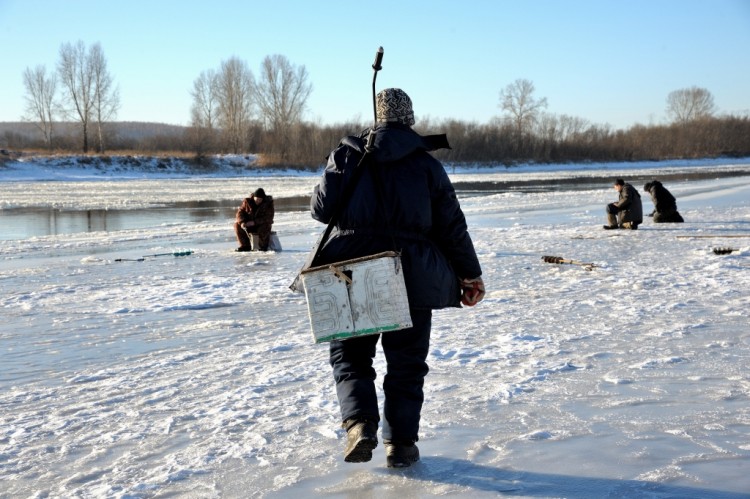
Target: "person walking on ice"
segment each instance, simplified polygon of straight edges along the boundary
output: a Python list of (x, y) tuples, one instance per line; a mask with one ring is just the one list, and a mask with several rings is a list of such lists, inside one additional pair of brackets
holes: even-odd
[[(485, 295), (481, 268), (456, 194), (444, 168), (429, 152), (449, 146), (445, 135), (420, 136), (411, 127), (415, 123), (411, 98), (400, 88), (388, 88), (378, 93), (376, 99), (376, 125), (358, 136), (346, 136), (329, 155), (327, 165), (311, 199), (311, 217), (323, 223), (329, 223), (344, 188), (365, 153), (366, 141), (374, 161), (360, 165), (365, 168), (348, 203), (340, 213), (336, 227), (320, 252), (318, 266), (374, 254), (395, 248), (400, 248), (412, 327), (396, 331), (331, 341), (329, 356), (339, 402), (343, 428), (348, 432), (343, 459), (354, 463), (370, 461), (377, 444), (378, 425), (381, 420), (387, 467), (398, 468), (407, 467), (419, 460), (419, 426), (424, 397), (423, 388), (427, 365), (433, 309), (476, 305)], [(379, 339), (388, 365), (383, 380), (383, 415), (380, 419), (373, 364)]]

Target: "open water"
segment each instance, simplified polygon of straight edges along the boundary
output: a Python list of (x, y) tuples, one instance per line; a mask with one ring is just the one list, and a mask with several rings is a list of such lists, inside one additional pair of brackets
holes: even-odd
[[(218, 199), (211, 201), (181, 201), (158, 206), (139, 207), (135, 208), (77, 209), (71, 207), (37, 206), (28, 206), (0, 209), (0, 240), (14, 240), (55, 235), (91, 232), (108, 232), (156, 227), (162, 225), (189, 224), (227, 220), (228, 225), (233, 221), (239, 200), (227, 199)], [(582, 175), (567, 178), (559, 177), (528, 179), (510, 179), (478, 180), (460, 179), (453, 181), (459, 197), (464, 198), (472, 196), (512, 192), (524, 193), (569, 190), (606, 189), (610, 187), (612, 178), (607, 177)], [(673, 188), (682, 182), (710, 178), (744, 176), (750, 174), (750, 169), (723, 171), (682, 171), (658, 176)], [(305, 211), (309, 209), (309, 195), (293, 195), (289, 196), (274, 196), (275, 208), (277, 212)], [(628, 177), (629, 182), (638, 188), (652, 178), (649, 174)]]

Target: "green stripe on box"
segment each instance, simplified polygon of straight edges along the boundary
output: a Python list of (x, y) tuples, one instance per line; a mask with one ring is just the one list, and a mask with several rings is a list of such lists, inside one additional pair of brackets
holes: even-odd
[(339, 340), (368, 335), (397, 330), (401, 328), (401, 324), (393, 324), (391, 325), (381, 326), (374, 328), (359, 330), (353, 332), (349, 331), (333, 333), (319, 338), (315, 338), (315, 342), (318, 343), (328, 342), (334, 340)]

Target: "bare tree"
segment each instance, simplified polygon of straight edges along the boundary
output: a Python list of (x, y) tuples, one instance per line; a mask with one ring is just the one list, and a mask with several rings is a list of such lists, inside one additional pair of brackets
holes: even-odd
[(707, 118), (712, 116), (716, 109), (713, 96), (707, 89), (694, 86), (692, 87), (673, 91), (668, 95), (666, 113), (673, 123), (679, 123), (683, 124), (692, 121)]
[(106, 61), (99, 44), (94, 44), (88, 52), (82, 41), (78, 41), (75, 45), (69, 43), (61, 45), (60, 52), (60, 59), (58, 63), (58, 71), (64, 90), (64, 111), (67, 116), (80, 122), (83, 142), (82, 147), (84, 154), (89, 151), (89, 130), (92, 119), (96, 122), (99, 140), (98, 149), (103, 152), (102, 122), (113, 119), (119, 106), (119, 91), (112, 86), (112, 78), (107, 69)]
[(64, 90), (64, 99), (63, 112), (71, 119), (75, 119), (80, 122), (82, 134), (82, 151), (87, 154), (89, 147), (89, 129), (94, 98), (93, 93), (93, 75), (86, 54), (86, 49), (82, 41), (78, 41), (75, 45), (68, 43), (62, 45), (60, 49), (60, 59), (58, 63), (58, 71)]
[(57, 81), (55, 73), (47, 74), (46, 66), (40, 65), (33, 70), (27, 67), (23, 75), (23, 81), (27, 92), (26, 99), (26, 110), (25, 119), (33, 122), (43, 135), (44, 142), (49, 150), (52, 146), (52, 134), (54, 107), (54, 103)]
[(254, 77), (245, 62), (233, 56), (228, 60), (222, 62), (220, 70), (216, 78), (216, 86), (217, 110), (216, 119), (229, 148), (235, 153), (242, 152), (243, 144), (248, 132), (252, 115), (252, 90), (254, 86)]
[(547, 98), (537, 99), (533, 96), (535, 89), (534, 85), (530, 80), (524, 79), (519, 79), (508, 85), (500, 94), (500, 107), (505, 111), (509, 113), (514, 129), (520, 136), (530, 133), (540, 114), (541, 110), (547, 107)]
[(202, 72), (194, 82), (191, 94), (193, 101), (191, 112), (192, 126), (213, 129), (216, 113), (218, 77), (214, 70), (208, 70)]
[(256, 87), (256, 96), (262, 119), (269, 129), (277, 129), (300, 122), (307, 100), (312, 90), (312, 86), (308, 81), (308, 74), (305, 66), (294, 67), (284, 55), (272, 55), (265, 58), (262, 64), (260, 79)]
[(192, 129), (191, 138), (196, 151), (200, 155), (212, 148), (215, 134), (215, 123), (217, 111), (218, 99), (217, 93), (218, 77), (214, 70), (208, 70), (202, 72), (194, 82), (191, 94), (193, 101), (191, 109), (191, 123)]
[(273, 145), (276, 152), (281, 154), (281, 159), (285, 159), (292, 130), (301, 123), (306, 104), (312, 89), (312, 84), (308, 82), (308, 74), (305, 66), (294, 66), (285, 56), (276, 54), (267, 57), (262, 61), (260, 78), (255, 88), (255, 95), (264, 125), (274, 135)]
[(113, 86), (113, 79), (107, 68), (107, 62), (102, 51), (100, 44), (96, 43), (90, 48), (88, 56), (88, 64), (92, 72), (93, 84), (93, 109), (97, 132), (97, 138), (98, 142), (97, 149), (99, 153), (104, 153), (104, 145), (103, 124), (114, 120), (120, 104), (119, 95), (119, 90)]

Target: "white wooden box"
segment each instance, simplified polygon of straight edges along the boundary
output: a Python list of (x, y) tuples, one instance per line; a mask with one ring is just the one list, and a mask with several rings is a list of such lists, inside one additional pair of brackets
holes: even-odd
[(412, 325), (399, 253), (385, 252), (370, 256), (307, 269), (300, 274), (307, 299), (309, 317), (314, 340), (318, 343), (408, 328)]

